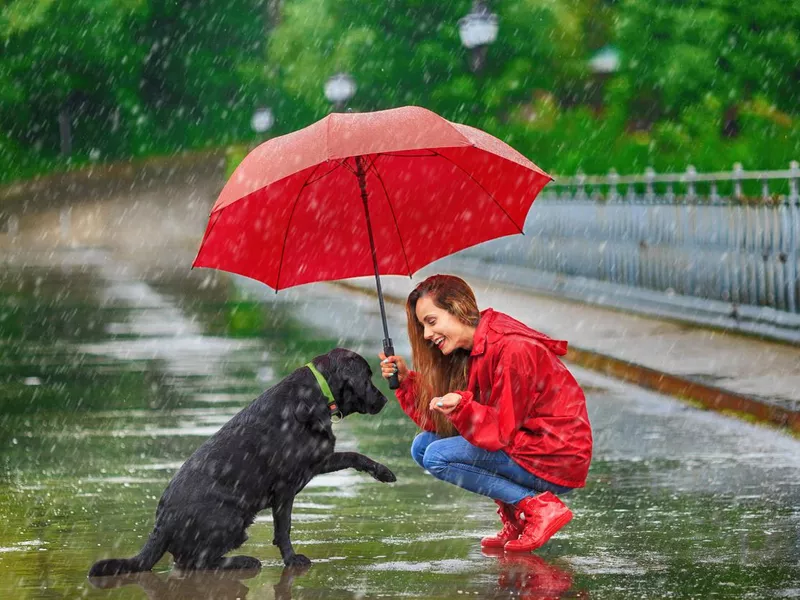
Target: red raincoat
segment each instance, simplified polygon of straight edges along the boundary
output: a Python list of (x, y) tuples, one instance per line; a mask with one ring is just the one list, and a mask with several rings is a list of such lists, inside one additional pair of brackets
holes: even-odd
[[(452, 390), (462, 396), (462, 400), (449, 417), (459, 434), (472, 444), (488, 451), (504, 451), (518, 464), (533, 474), (553, 483), (575, 488), (584, 486), (592, 455), (592, 434), (582, 389), (558, 357), (566, 354), (567, 342), (553, 339), (504, 314), (490, 308), (483, 311), (475, 334), (470, 360), (468, 390)], [(416, 372), (412, 371), (395, 392), (404, 412), (421, 427), (421, 420), (416, 405)], [(427, 429), (433, 432), (433, 424), (429, 423)]]

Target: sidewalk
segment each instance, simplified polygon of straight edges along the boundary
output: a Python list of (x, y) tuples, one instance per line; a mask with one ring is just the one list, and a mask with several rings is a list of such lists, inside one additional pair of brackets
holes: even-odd
[[(475, 291), (480, 309), (491, 307), (507, 313), (543, 333), (569, 342), (568, 361), (717, 410), (786, 427), (800, 433), (800, 347), (770, 342), (681, 323), (640, 316), (543, 295), (519, 285), (502, 284), (469, 274), (462, 274)], [(398, 310), (393, 304), (402, 304), (415, 285), (429, 275), (441, 272), (460, 274), (456, 269), (443, 270), (429, 267), (422, 270), (411, 280), (398, 277), (382, 277), (381, 282), (389, 310)], [(375, 281), (374, 277), (356, 279), (336, 284), (375, 294)]]

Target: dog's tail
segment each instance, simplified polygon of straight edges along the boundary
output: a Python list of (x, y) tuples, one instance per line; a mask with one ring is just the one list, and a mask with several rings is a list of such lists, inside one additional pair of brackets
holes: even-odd
[(150, 535), (145, 545), (137, 555), (128, 559), (107, 559), (96, 562), (89, 571), (89, 577), (95, 577), (108, 576), (145, 571), (149, 571), (161, 558), (167, 550), (169, 539), (163, 531), (157, 527)]

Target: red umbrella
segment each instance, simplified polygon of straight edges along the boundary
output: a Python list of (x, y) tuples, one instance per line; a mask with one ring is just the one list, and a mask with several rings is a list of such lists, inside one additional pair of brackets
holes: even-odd
[(522, 232), (527, 213), (538, 193), (552, 178), (511, 147), (479, 129), (450, 122), (428, 110), (411, 106), (369, 113), (334, 113), (303, 129), (267, 141), (248, 154), (225, 185), (212, 210), (206, 232), (193, 266), (218, 268), (258, 280), (277, 290), (306, 283), (375, 275), (385, 336), (384, 349), (387, 355), (394, 354), (386, 320), (379, 275), (408, 275), (440, 258), (485, 241)]

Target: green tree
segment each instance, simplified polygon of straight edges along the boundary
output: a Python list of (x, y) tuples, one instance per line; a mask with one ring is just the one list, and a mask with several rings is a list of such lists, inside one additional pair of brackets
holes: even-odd
[(143, 55), (134, 38), (136, 29), (146, 14), (146, 0), (72, 0), (66, 3), (55, 0), (13, 0), (5, 5), (0, 16), (0, 38), (4, 46), (0, 71), (3, 100), (0, 119), (9, 138), (46, 156), (55, 154), (71, 137), (77, 151), (87, 153), (93, 148), (111, 151), (115, 148), (115, 137), (107, 135), (109, 130), (115, 130), (125, 113), (133, 110)]
[(738, 132), (738, 114), (741, 103), (762, 94), (787, 110), (796, 110), (800, 75), (800, 5), (774, 0), (763, 0), (757, 3), (743, 3), (736, 0), (689, 0), (681, 2), (646, 2), (639, 0), (623, 0), (619, 8), (618, 42), (626, 63), (627, 76), (632, 85), (631, 114), (645, 127), (664, 117), (676, 118), (687, 107), (702, 104), (710, 93), (722, 104), (721, 125), (724, 135), (733, 136)]
[(320, 117), (328, 108), (321, 89), (330, 74), (344, 70), (354, 75), (359, 87), (353, 103), (357, 108), (372, 109), (409, 104), (421, 104), (452, 119), (480, 124), (497, 117), (501, 118), (512, 102), (530, 99), (531, 89), (565, 90), (575, 85), (575, 78), (585, 76), (582, 30), (567, 20), (568, 11), (554, 11), (554, 3), (538, 0), (500, 1), (492, 5), (500, 20), (500, 34), (489, 50), (485, 68), (478, 74), (470, 73), (466, 52), (459, 39), (458, 20), (470, 11), (471, 3), (467, 0), (431, 3), (420, 0), (392, 0), (378, 3), (365, 0), (338, 2), (331, 0), (298, 0), (285, 6), (282, 24), (270, 41), (270, 61), (281, 65), (280, 80), (289, 95), (297, 96)]
[(144, 116), (153, 122), (147, 129), (154, 147), (192, 147), (209, 143), (228, 142), (248, 135), (250, 117), (258, 104), (270, 104), (274, 99), (266, 86), (267, 68), (264, 60), (267, 30), (263, 0), (229, 0), (225, 2), (202, 0), (149, 0), (148, 18), (137, 39), (138, 45), (146, 50), (141, 78), (140, 93)]

